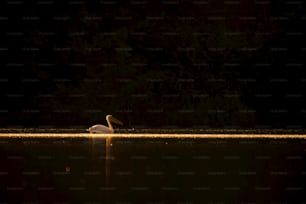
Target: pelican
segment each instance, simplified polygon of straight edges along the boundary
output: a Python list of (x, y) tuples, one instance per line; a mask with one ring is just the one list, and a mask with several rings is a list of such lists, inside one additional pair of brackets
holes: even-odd
[(99, 124), (94, 125), (87, 129), (90, 133), (114, 133), (114, 129), (111, 122), (112, 122), (119, 125), (123, 125), (123, 123), (111, 115), (107, 115), (106, 117), (106, 121), (107, 121), (109, 127)]

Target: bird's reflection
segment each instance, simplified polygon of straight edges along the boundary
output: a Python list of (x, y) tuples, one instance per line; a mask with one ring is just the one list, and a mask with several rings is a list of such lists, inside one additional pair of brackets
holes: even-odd
[(91, 139), (92, 147), (92, 158), (96, 158), (97, 156), (104, 159), (105, 164), (104, 162), (105, 181), (105, 185), (108, 185), (110, 182), (110, 177), (111, 171), (110, 173), (111, 166), (111, 162), (113, 159), (111, 151), (112, 143), (112, 138), (108, 136), (104, 138), (98, 138), (93, 136)]
[(105, 182), (107, 186), (109, 183), (110, 176), (110, 172), (111, 158), (112, 160), (111, 153), (111, 137), (106, 137), (105, 154)]

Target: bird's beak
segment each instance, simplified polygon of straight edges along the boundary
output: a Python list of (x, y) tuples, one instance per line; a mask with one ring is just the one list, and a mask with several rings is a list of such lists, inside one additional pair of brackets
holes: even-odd
[(118, 124), (119, 125), (123, 125), (123, 123), (114, 117), (112, 115), (111, 120), (112, 122)]

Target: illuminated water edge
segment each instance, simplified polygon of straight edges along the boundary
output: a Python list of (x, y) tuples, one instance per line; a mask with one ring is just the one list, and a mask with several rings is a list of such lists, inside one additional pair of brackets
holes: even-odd
[[(235, 128), (183, 128), (169, 127), (167, 128), (155, 128), (157, 129), (149, 128), (125, 128), (115, 129), (117, 134), (257, 134), (266, 135), (270, 134), (285, 135), (306, 135), (306, 129), (292, 128), (284, 129), (262, 128), (245, 129)], [(89, 127), (78, 127), (58, 128), (48, 127), (46, 128), (42, 127), (34, 128), (12, 127), (6, 128), (0, 128), (0, 134), (9, 133), (24, 133), (28, 134), (35, 133), (45, 133), (52, 134), (56, 133), (63, 134), (84, 134), (89, 133), (85, 130)]]
[(250, 139), (265, 139), (263, 138), (272, 139), (306, 139), (306, 134), (161, 134), (139, 133), (129, 134), (125, 133), (105, 134), (101, 134), (79, 133), (0, 133), (0, 138), (58, 138), (166, 138), (189, 139), (187, 138), (194, 139), (214, 139), (212, 138), (229, 139), (241, 138)]

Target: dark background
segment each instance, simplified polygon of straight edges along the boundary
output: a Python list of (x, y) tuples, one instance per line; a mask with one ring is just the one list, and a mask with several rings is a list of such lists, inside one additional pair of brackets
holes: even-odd
[(18, 126), (27, 127), (47, 126), (58, 127), (86, 126), (96, 123), (104, 123), (105, 114), (112, 114), (123, 121), (127, 127), (159, 127), (276, 128), (305, 129), (306, 110), (305, 95), (306, 78), (305, 73), (305, 3), (301, 1), (251, 1), (209, 1), (131, 1), (46, 1), (40, 0), (15, 1), (9, 0), (0, 2), (0, 127)]

